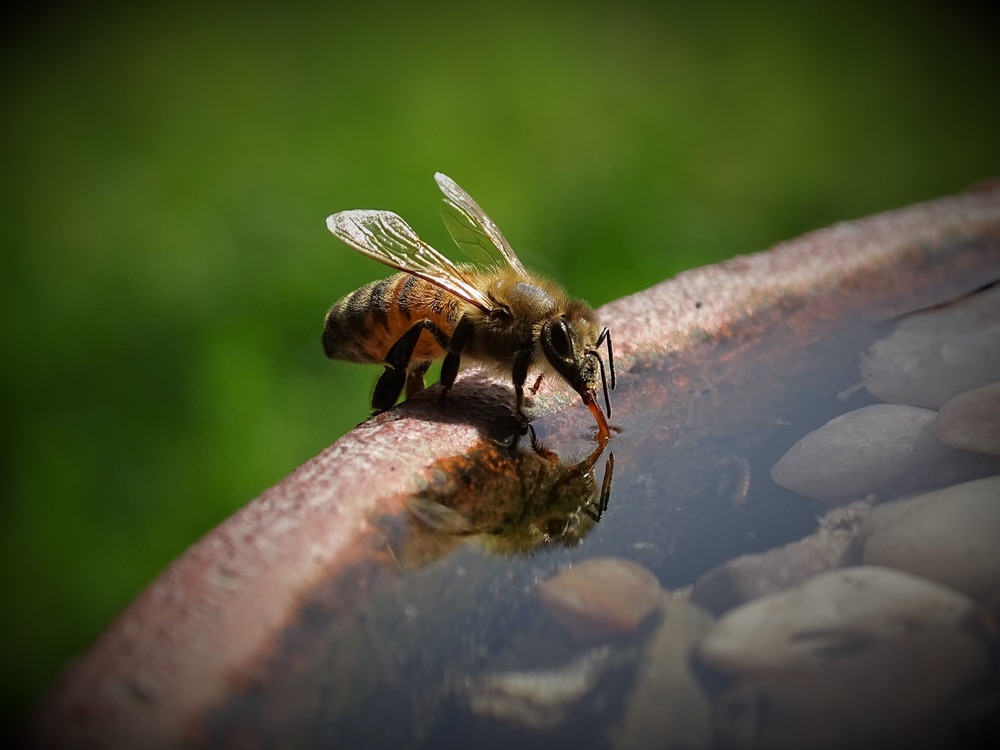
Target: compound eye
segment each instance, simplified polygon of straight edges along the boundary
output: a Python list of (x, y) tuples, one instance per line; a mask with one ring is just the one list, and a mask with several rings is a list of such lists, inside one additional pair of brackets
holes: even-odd
[(550, 325), (550, 339), (553, 349), (560, 357), (567, 358), (571, 358), (571, 345), (568, 327), (563, 319), (559, 318)]

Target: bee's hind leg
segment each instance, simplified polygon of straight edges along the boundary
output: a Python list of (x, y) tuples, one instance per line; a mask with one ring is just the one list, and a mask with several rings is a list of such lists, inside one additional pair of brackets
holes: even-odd
[(448, 336), (430, 319), (422, 319), (414, 323), (390, 348), (384, 359), (386, 367), (376, 384), (372, 399), (372, 407), (377, 411), (384, 411), (393, 407), (405, 385), (408, 397), (423, 389), (423, 376), (430, 363), (421, 363), (412, 369), (408, 368), (422, 331), (427, 330), (443, 348), (447, 348), (450, 341)]
[(393, 407), (402, 391), (407, 379), (407, 369), (396, 369), (387, 365), (376, 383), (372, 398), (372, 407), (376, 413), (385, 411)]

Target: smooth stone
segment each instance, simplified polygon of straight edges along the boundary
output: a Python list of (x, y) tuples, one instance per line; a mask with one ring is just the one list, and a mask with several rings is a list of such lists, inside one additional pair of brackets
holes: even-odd
[(612, 655), (611, 646), (603, 645), (585, 652), (570, 662), (552, 669), (496, 672), (483, 675), (473, 679), (467, 689), (468, 704), (473, 713), (519, 724), (535, 729), (550, 729), (562, 723), (571, 707), (596, 686)]
[(644, 649), (638, 661), (634, 686), (626, 701), (623, 718), (612, 731), (611, 746), (615, 750), (651, 750), (663, 748), (704, 748), (709, 746), (713, 733), (711, 699), (701, 686), (692, 669), (690, 655), (694, 646), (714, 624), (714, 617), (677, 594), (664, 592), (660, 609), (661, 615), (659, 627)]
[(550, 615), (572, 638), (582, 643), (593, 642), (632, 633), (658, 606), (662, 591), (656, 576), (639, 564), (623, 558), (606, 557), (589, 559), (581, 562), (538, 585), (538, 593), (541, 604)]
[(772, 676), (828, 667), (831, 662), (859, 657), (876, 650), (881, 644), (915, 637), (921, 633), (942, 630), (955, 630), (978, 609), (970, 598), (952, 589), (897, 570), (872, 566), (858, 566), (839, 569), (816, 576), (798, 586), (748, 602), (723, 616), (698, 647), (699, 656), (709, 665), (726, 674), (749, 676)]
[(895, 570), (868, 566), (841, 569), (814, 577), (800, 586), (752, 601), (723, 616), (696, 649), (703, 663), (735, 679), (716, 700), (716, 723), (723, 746), (735, 748), (916, 747), (948, 733), (956, 703), (986, 685), (990, 667), (988, 640), (973, 627), (982, 614), (971, 599), (946, 587)]
[(938, 476), (938, 464), (954, 450), (943, 445), (933, 436), (931, 425), (936, 415), (930, 410), (903, 405), (879, 404), (861, 408), (836, 417), (799, 440), (771, 469), (771, 478), (781, 486), (831, 505), (838, 505), (850, 500), (889, 494), (899, 495), (907, 488), (918, 487)]
[(987, 680), (988, 651), (970, 637), (942, 632), (936, 638), (919, 638), (907, 646), (884, 648), (862, 662), (840, 664), (803, 675), (750, 679), (737, 682), (718, 697), (715, 704), (715, 725), (721, 745), (729, 750), (768, 748), (772, 750), (843, 750), (883, 750), (887, 748), (965, 748), (964, 716), (966, 696)]
[(753, 599), (797, 585), (818, 574), (839, 567), (861, 564), (861, 550), (857, 540), (862, 523), (872, 508), (867, 502), (859, 501), (830, 511), (821, 518), (817, 532), (798, 541), (761, 553), (744, 555), (725, 562), (706, 572), (694, 583), (691, 593), (691, 600), (717, 615)]
[(861, 529), (864, 537), (863, 560), (865, 564), (891, 567), (946, 585), (979, 600), (985, 600), (1000, 589), (1000, 475), (958, 485), (876, 508)]
[(873, 344), (859, 366), (868, 391), (881, 401), (919, 406), (936, 409), (953, 397), (997, 380), (1000, 372), (1000, 287), (995, 286), (948, 305), (912, 314), (903, 319), (890, 335)]
[(941, 408), (933, 424), (934, 434), (940, 441), (955, 448), (1000, 455), (1000, 381), (960, 394), (945, 403)]

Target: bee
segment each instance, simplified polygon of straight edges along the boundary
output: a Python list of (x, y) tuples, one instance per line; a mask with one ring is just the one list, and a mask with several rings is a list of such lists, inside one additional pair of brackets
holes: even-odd
[[(376, 413), (393, 407), (405, 387), (407, 398), (424, 389), (424, 375), (433, 361), (443, 358), (440, 379), (444, 397), (453, 385), (462, 359), (479, 363), (512, 377), (517, 414), (523, 419), (524, 387), (530, 371), (540, 371), (530, 392), (535, 393), (545, 373), (563, 378), (579, 395), (598, 423), (598, 440), (603, 444), (611, 437), (607, 421), (596, 399), (600, 382), (608, 417), (612, 414), (609, 393), (616, 385), (611, 333), (607, 327), (601, 327), (588, 303), (571, 298), (557, 283), (527, 272), (499, 228), (460, 186), (441, 172), (434, 177), (444, 197), (441, 213), (452, 240), (476, 263), (456, 265), (420, 238), (395, 212), (375, 210), (350, 210), (328, 216), (328, 230), (353, 249), (400, 272), (388, 278), (369, 283), (335, 303), (326, 316), (322, 340), (326, 357), (386, 366), (376, 384), (371, 402)], [(608, 357), (607, 372), (600, 351), (605, 345)]]

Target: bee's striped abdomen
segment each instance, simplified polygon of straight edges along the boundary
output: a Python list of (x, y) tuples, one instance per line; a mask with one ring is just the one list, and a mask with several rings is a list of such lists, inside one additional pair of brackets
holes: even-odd
[[(428, 282), (406, 273), (400, 273), (385, 279), (369, 283), (338, 301), (327, 314), (323, 337), (324, 351), (328, 357), (363, 363), (382, 363), (390, 347), (417, 321), (426, 318), (435, 322), (440, 329), (450, 336), (461, 314), (459, 302), (449, 294)], [(434, 360), (443, 357), (446, 353), (428, 332), (421, 335), (413, 356), (413, 362)]]

